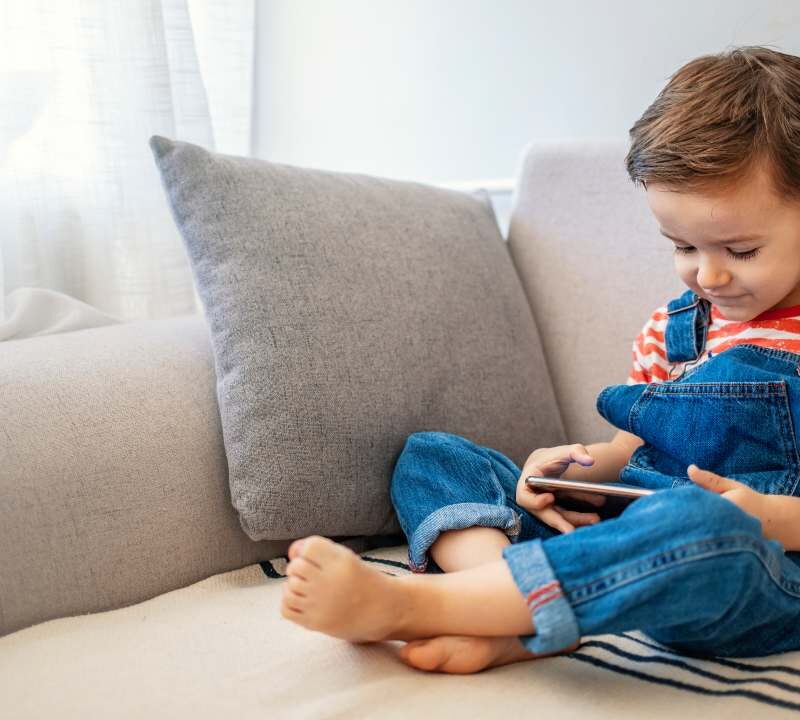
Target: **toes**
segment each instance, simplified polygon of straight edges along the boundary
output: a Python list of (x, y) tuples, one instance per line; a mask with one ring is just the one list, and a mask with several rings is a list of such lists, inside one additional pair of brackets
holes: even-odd
[(299, 556), (301, 552), (305, 538), (294, 541), (290, 546), (287, 553), (289, 559), (292, 560)]
[(517, 638), (512, 639), (519, 644), (520, 653), (509, 653), (507, 646), (510, 638), (484, 638), (461, 636), (442, 636), (417, 642), (409, 643), (405, 652), (401, 652), (401, 657), (407, 664), (422, 670), (456, 674), (467, 674), (479, 672), (489, 667), (529, 658), (530, 654), (523, 649)]
[(399, 649), (399, 653), (401, 657), (404, 661), (409, 661), (411, 653), (414, 649), (418, 648), (425, 644), (428, 640), (417, 640), (413, 641), (409, 641)]
[(290, 561), (301, 557), (316, 565), (321, 566), (327, 560), (332, 559), (343, 554), (359, 556), (350, 548), (320, 535), (312, 535), (295, 541), (290, 545), (287, 554)]
[[(306, 611), (308, 608), (308, 581), (296, 574), (289, 574), (289, 570), (287, 567), (287, 581), (283, 588), (281, 604), (281, 615), (285, 618), (304, 625), (306, 621)], [(298, 562), (302, 562), (302, 558), (298, 558), (289, 564), (295, 566)]]
[(289, 593), (284, 593), (282, 598), (280, 610), (281, 612), (281, 616), (287, 619), (295, 621), (303, 617), (303, 611), (301, 606), (300, 608), (299, 598)]
[(407, 651), (405, 656), (409, 664), (420, 669), (431, 671), (437, 669), (444, 661), (441, 643), (424, 641), (419, 643), (414, 643)]
[(408, 642), (400, 648), (399, 654), (402, 660), (407, 664), (418, 669), (429, 670), (434, 670), (442, 663), (441, 642), (434, 639), (421, 639)]
[(303, 598), (307, 597), (307, 582), (301, 578), (296, 576), (290, 576), (287, 581), (287, 587), (290, 592), (296, 596)]
[(288, 558), (291, 560), (297, 557), (306, 555), (309, 551), (317, 553), (326, 551), (319, 549), (331, 545), (336, 545), (330, 540), (322, 536), (314, 535), (298, 539), (291, 543), (287, 552)]
[(349, 551), (349, 548), (341, 546), (327, 538), (317, 535), (313, 535), (303, 539), (301, 548), (298, 552), (298, 556), (303, 558), (313, 565), (320, 567), (327, 561), (335, 557), (343, 550)]
[(313, 577), (315, 573), (319, 572), (319, 568), (301, 556), (298, 557), (290, 561), (286, 568), (286, 575), (299, 577), (300, 579), (309, 580)]

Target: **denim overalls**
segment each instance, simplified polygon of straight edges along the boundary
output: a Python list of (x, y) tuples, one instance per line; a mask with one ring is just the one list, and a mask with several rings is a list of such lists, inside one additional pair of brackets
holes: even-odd
[(609, 386), (598, 395), (597, 409), (610, 423), (644, 439), (621, 472), (619, 481), (660, 491), (631, 503), (620, 516), (561, 535), (514, 502), (521, 469), (499, 452), (446, 432), (419, 432), (409, 436), (392, 473), (391, 498), (409, 545), (409, 565), (414, 572), (425, 572), (429, 562), (427, 551), (442, 531), (479, 525), (500, 528), (512, 541), (501, 553), (531, 611), (536, 634), (519, 637), (525, 647), (533, 653), (553, 653), (575, 644), (582, 636), (638, 630), (689, 655), (757, 656), (800, 648), (800, 552), (785, 552), (781, 543), (763, 538), (760, 521), (721, 496), (694, 485), (685, 473), (689, 463), (748, 484), (761, 493), (796, 495), (800, 465), (793, 422), (800, 407), (800, 354), (740, 344), (691, 368), (703, 352), (710, 313), (708, 303), (690, 291), (669, 303), (665, 340), (668, 361), (689, 363), (681, 376), (666, 383)]

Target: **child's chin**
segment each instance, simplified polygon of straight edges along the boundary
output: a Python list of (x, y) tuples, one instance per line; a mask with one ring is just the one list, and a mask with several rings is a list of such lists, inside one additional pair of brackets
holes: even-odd
[(727, 306), (719, 306), (720, 310), (726, 319), (742, 322), (747, 322), (753, 319), (763, 312), (761, 310), (743, 307)]

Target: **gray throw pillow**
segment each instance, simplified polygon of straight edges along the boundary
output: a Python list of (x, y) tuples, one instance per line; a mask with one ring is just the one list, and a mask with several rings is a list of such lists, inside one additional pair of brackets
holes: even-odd
[(391, 472), (409, 434), (425, 430), (451, 432), (496, 449), (521, 465), (534, 448), (563, 442), (563, 431), (532, 315), (485, 192), (478, 196), (411, 182), (289, 166), (256, 159), (216, 154), (191, 144), (154, 136), (150, 142), (175, 219), (184, 240), (211, 333), (232, 502), (245, 532), (252, 540), (293, 538), (315, 533), (333, 537), (401, 532), (389, 495)]

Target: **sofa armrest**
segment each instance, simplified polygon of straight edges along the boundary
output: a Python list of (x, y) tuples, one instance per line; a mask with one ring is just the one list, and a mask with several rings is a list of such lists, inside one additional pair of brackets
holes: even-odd
[(214, 365), (207, 325), (200, 315), (131, 323), (0, 343), (0, 635), (52, 618), (111, 609), (138, 602), (215, 574), (285, 553), (288, 542), (252, 542), (241, 529), (229, 495), (226, 464), (216, 397)]

